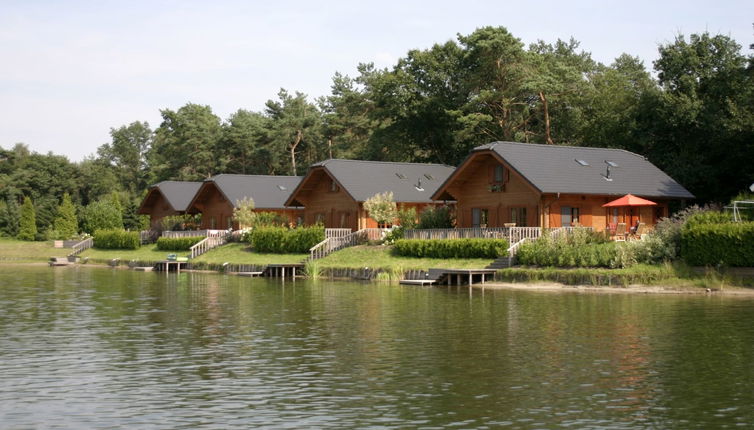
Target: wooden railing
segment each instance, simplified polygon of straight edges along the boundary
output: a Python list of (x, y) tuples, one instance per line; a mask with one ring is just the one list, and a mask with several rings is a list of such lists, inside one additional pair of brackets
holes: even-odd
[(551, 238), (556, 238), (564, 234), (570, 234), (574, 232), (582, 229), (591, 231), (594, 228), (590, 227), (580, 227), (582, 226), (576, 227), (569, 226), (565, 227), (560, 227), (552, 229), (549, 233)]
[(190, 258), (192, 259), (197, 257), (216, 247), (220, 246), (227, 243), (228, 234), (221, 236), (211, 236), (207, 237), (190, 248)]
[(67, 256), (71, 257), (75, 256), (79, 254), (85, 250), (91, 248), (93, 245), (93, 238), (88, 238), (78, 243), (72, 247), (72, 252)]
[(352, 233), (352, 230), (349, 228), (326, 228), (325, 231), (325, 237), (328, 238), (344, 237)]
[(531, 239), (535, 239), (541, 236), (543, 230), (539, 227), (498, 227), (496, 228), (470, 228), (448, 229), (412, 229), (404, 231), (404, 238), (409, 239), (448, 239), (471, 238), (482, 238), (507, 239), (511, 245), (525, 238)]
[(159, 232), (152, 230), (144, 230), (139, 232), (140, 238), (140, 244), (144, 244), (151, 243), (155, 242), (156, 240), (159, 236)]
[(203, 236), (208, 237), (226, 237), (230, 230), (212, 230), (209, 229), (205, 230), (198, 230), (176, 231), (162, 231), (162, 237), (172, 238), (191, 237)]
[(329, 243), (331, 239), (330, 238), (326, 238), (314, 246), (309, 250), (310, 253), (309, 260), (313, 260), (325, 257), (327, 255), (331, 252), (329, 248)]
[(507, 238), (509, 228), (503, 227), (497, 228), (464, 228), (432, 229), (408, 229), (404, 231), (404, 239), (449, 239), (472, 238)]
[(366, 228), (337, 237), (328, 237), (310, 249), (310, 253), (309, 260), (313, 260), (325, 257), (331, 253), (345, 248), (362, 244), (370, 240), (381, 240), (389, 229), (371, 228)]

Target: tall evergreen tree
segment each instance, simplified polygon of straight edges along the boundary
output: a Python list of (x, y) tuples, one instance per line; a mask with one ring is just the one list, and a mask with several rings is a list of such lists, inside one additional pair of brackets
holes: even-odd
[(57, 211), (57, 215), (54, 222), (54, 228), (61, 238), (66, 239), (73, 237), (78, 233), (78, 221), (75, 208), (68, 193), (65, 193), (61, 203)]
[(21, 208), (21, 213), (19, 230), (17, 238), (21, 240), (32, 241), (36, 239), (37, 232), (35, 210), (31, 199), (25, 195), (23, 204)]
[(20, 213), (18, 205), (15, 198), (10, 198), (6, 200), (4, 205), (0, 211), (0, 230), (5, 236), (12, 237), (16, 237), (19, 231), (20, 217)]

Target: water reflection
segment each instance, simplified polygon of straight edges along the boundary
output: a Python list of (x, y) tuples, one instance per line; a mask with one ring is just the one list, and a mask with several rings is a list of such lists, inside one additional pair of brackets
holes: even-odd
[(403, 287), (362, 283), (280, 282), (197, 273), (165, 275), (93, 268), (17, 268), (0, 272), (0, 423), (9, 428), (145, 427), (150, 428), (202, 427), (245, 428), (254, 426), (335, 427), (596, 428), (710, 428), (754, 422), (754, 396), (751, 383), (754, 354), (754, 304), (751, 300), (716, 297), (554, 294), (501, 291), (474, 292), (452, 289)]

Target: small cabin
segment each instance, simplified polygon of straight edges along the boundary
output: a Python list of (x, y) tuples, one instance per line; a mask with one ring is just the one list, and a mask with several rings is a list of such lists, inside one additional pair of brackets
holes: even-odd
[(245, 199), (253, 199), (256, 212), (272, 212), (280, 214), (287, 219), (290, 224), (303, 224), (304, 211), (302, 207), (286, 207), (284, 204), (303, 177), (298, 176), (241, 175), (237, 174), (221, 174), (204, 181), (200, 186), (188, 207), (187, 213), (191, 214), (202, 213), (201, 229), (216, 229), (241, 228), (233, 218), (233, 211), (236, 207), (237, 203)]
[[(581, 147), (505, 142), (496, 142), (474, 148), (461, 164), (433, 195), (434, 200), (456, 200), (457, 228), (519, 226), (554, 228), (564, 226), (583, 226), (601, 230), (620, 223), (632, 225), (638, 221), (652, 227), (661, 217), (668, 216), (668, 205), (672, 200), (694, 199), (692, 194), (645, 158), (637, 154), (620, 149)], [(627, 194), (632, 194), (655, 202), (656, 206), (606, 208), (602, 205)]]
[(203, 183), (199, 182), (179, 181), (163, 181), (150, 187), (138, 210), (137, 214), (150, 216), (150, 226), (155, 229), (164, 217), (168, 216), (185, 215), (189, 205)]
[(391, 192), (399, 209), (415, 208), (418, 213), (428, 206), (439, 204), (430, 198), (440, 185), (453, 173), (454, 167), (437, 164), (386, 162), (334, 159), (330, 159), (311, 166), (306, 175), (287, 200), (286, 205), (304, 206), (305, 210), (305, 224), (310, 225), (322, 223), (328, 228), (348, 228), (355, 230), (380, 227), (375, 220), (371, 218), (363, 205), (366, 200), (378, 193)]

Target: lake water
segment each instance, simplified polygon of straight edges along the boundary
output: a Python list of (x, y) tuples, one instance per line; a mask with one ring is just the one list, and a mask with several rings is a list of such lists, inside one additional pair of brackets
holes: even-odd
[(703, 296), (549, 293), (457, 290), (346, 282), (281, 282), (202, 273), (162, 274), (95, 268), (0, 267), (0, 429), (162, 428), (575, 428), (754, 428), (754, 299)]

